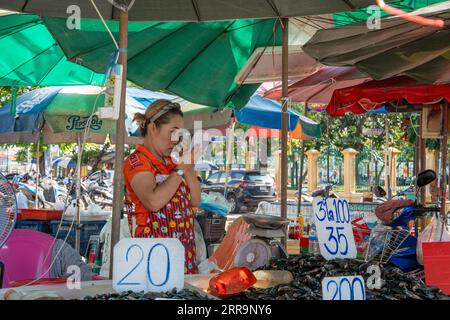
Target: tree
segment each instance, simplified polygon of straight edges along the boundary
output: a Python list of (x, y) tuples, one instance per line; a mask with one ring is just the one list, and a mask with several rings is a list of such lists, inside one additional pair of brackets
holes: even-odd
[[(16, 161), (20, 163), (28, 162), (28, 155), (33, 159), (37, 159), (37, 153), (38, 149), (37, 148), (38, 144), (30, 143), (18, 143), (16, 144), (3, 144), (3, 146), (8, 147), (14, 146), (15, 147), (20, 147), (16, 156)], [(48, 148), (49, 146), (39, 142), (39, 171), (42, 173), (45, 169), (44, 153)]]
[[(391, 113), (383, 115), (368, 114), (360, 115), (348, 114), (342, 117), (330, 117), (327, 113), (315, 112), (308, 112), (307, 117), (319, 123), (321, 127), (322, 137), (319, 139), (305, 141), (305, 150), (314, 148), (320, 151), (319, 164), (323, 166), (326, 165), (327, 157), (329, 152), (331, 159), (331, 164), (342, 159), (338, 156), (345, 148), (353, 148), (359, 152), (357, 159), (360, 163), (369, 166), (371, 159), (379, 164), (375, 173), (375, 178), (378, 179), (383, 170), (384, 152), (386, 148), (386, 135), (382, 134), (375, 136), (368, 136), (363, 134), (364, 129), (374, 128), (385, 129), (387, 120), (389, 127), (389, 135), (388, 146), (397, 148), (402, 151), (401, 156), (402, 161), (406, 162), (410, 162), (414, 161), (415, 146), (414, 146), (416, 135), (418, 131), (417, 114), (401, 113)], [(299, 104), (295, 104), (290, 108), (303, 115), (304, 105)], [(436, 143), (431, 141), (427, 141), (427, 147), (436, 147)], [(290, 144), (297, 147), (297, 143)]]

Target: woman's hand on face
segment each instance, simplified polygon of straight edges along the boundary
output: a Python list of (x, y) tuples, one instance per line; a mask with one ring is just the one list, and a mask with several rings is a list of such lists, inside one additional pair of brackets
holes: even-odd
[(183, 149), (180, 153), (180, 155), (178, 161), (176, 162), (180, 168), (181, 169), (183, 169), (179, 166), (182, 166), (184, 170), (184, 168), (193, 168), (194, 166), (202, 156), (202, 150), (201, 146), (197, 144), (192, 149), (189, 154), (183, 155), (183, 151), (189, 148)]

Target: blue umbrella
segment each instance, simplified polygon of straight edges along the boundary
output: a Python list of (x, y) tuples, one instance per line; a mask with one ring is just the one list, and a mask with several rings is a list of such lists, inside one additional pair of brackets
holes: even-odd
[[(280, 103), (263, 97), (259, 95), (253, 95), (248, 103), (242, 109), (234, 111), (237, 121), (244, 124), (273, 129), (281, 129), (281, 119), (282, 107)], [(299, 115), (296, 112), (289, 110), (288, 123), (288, 130), (293, 131), (296, 127), (299, 119)]]
[(2, 124), (0, 127), (0, 142), (5, 142), (5, 143), (14, 141), (27, 142), (36, 142), (44, 124), (43, 111), (61, 89), (61, 87), (47, 87), (40, 89), (31, 91), (17, 98), (15, 105), (11, 102), (0, 108), (0, 123)]

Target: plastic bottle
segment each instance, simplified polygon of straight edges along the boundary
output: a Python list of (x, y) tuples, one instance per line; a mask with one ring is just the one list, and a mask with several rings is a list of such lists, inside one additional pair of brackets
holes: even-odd
[(309, 231), (310, 225), (309, 227), (309, 222), (304, 222), (302, 228), (300, 238), (300, 252), (303, 253), (308, 253), (309, 251)]
[(18, 209), (24, 209), (28, 208), (28, 201), (26, 197), (22, 192), (23, 191), (19, 191), (16, 195)]
[(88, 264), (93, 264), (95, 260), (96, 256), (96, 252), (97, 248), (96, 244), (92, 244), (92, 245), (89, 251), (88, 260)]
[(311, 226), (309, 233), (309, 253), (313, 254), (315, 255), (320, 253), (319, 244), (317, 236), (316, 228), (314, 223), (312, 223)]
[(292, 282), (294, 278), (291, 272), (283, 270), (259, 270), (253, 272), (254, 276), (256, 277), (257, 281), (253, 287), (260, 288), (268, 288), (273, 287), (277, 285), (284, 284), (288, 284)]

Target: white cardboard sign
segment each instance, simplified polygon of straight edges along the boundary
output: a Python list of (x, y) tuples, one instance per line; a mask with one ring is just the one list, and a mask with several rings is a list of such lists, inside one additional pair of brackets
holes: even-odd
[(323, 300), (366, 300), (364, 280), (362, 276), (346, 276), (344, 277), (325, 277), (322, 282), (322, 290)]
[(184, 274), (185, 252), (184, 247), (178, 239), (172, 238), (127, 238), (120, 241), (114, 248), (113, 281), (113, 288), (118, 292), (131, 290), (137, 292), (141, 291), (150, 292), (160, 292), (169, 291), (176, 287), (180, 291), (184, 286)]
[(328, 198), (322, 198), (316, 197), (313, 201), (314, 222), (316, 227), (320, 248), (320, 252), (323, 257), (328, 260), (337, 259), (356, 258), (357, 254), (357, 251), (352, 229), (350, 212), (348, 202), (342, 199)]

